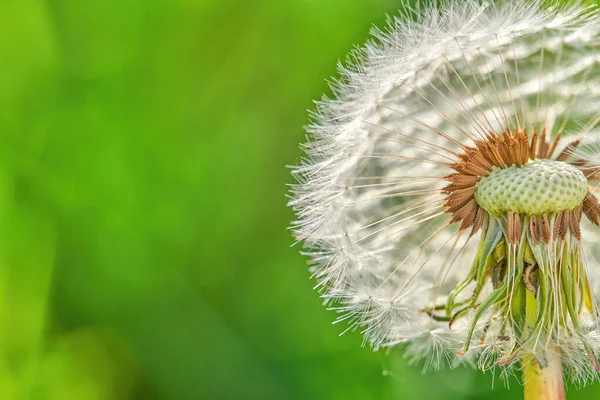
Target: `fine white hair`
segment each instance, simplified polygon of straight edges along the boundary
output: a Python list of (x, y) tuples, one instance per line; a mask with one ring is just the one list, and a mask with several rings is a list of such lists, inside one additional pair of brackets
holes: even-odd
[[(543, 125), (551, 135), (562, 135), (558, 146), (563, 148), (572, 136), (593, 137), (600, 107), (600, 18), (596, 9), (577, 2), (564, 5), (554, 1), (500, 1), (449, 0), (439, 7), (430, 2), (413, 8), (407, 6), (382, 30), (374, 29), (372, 40), (351, 54), (349, 63), (339, 66), (340, 77), (332, 84), (333, 96), (317, 103), (301, 163), (292, 171), (297, 181), (293, 186), (290, 204), (298, 216), (292, 227), (312, 261), (312, 269), (325, 302), (340, 312), (340, 319), (363, 331), (366, 340), (375, 348), (406, 343), (409, 358), (429, 357), (428, 365), (436, 368), (444, 364), (479, 363), (482, 368), (490, 367), (486, 360), (494, 350), (474, 337), (470, 351), (462, 357), (455, 356), (463, 344), (471, 315), (449, 328), (448, 323), (435, 321), (421, 310), (444, 302), (450, 291), (468, 273), (477, 247), (477, 238), (458, 231), (456, 224), (446, 225), (451, 216), (444, 212), (444, 178), (453, 172), (448, 165), (464, 147), (471, 146), (487, 132), (508, 128), (534, 130)], [(595, 258), (600, 256), (598, 232), (585, 228), (581, 246), (592, 269), (598, 269)], [(584, 381), (593, 375), (573, 352), (565, 362), (572, 366), (574, 379)], [(568, 338), (565, 345), (576, 352), (581, 347), (576, 338)], [(589, 335), (597, 339), (600, 333), (592, 330)]]

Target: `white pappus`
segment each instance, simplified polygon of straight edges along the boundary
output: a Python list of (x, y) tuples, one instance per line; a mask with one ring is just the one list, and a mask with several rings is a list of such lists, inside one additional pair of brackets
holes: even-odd
[(292, 227), (298, 240), (303, 242), (322, 296), (352, 328), (359, 328), (374, 348), (404, 344), (408, 358), (427, 357), (430, 368), (467, 363), (486, 369), (500, 366), (508, 369), (531, 358), (542, 367), (557, 358), (573, 381), (583, 383), (597, 376), (600, 347), (599, 313), (595, 297), (600, 290), (600, 227), (600, 207), (596, 198), (600, 181), (600, 149), (596, 126), (600, 120), (600, 14), (596, 8), (576, 2), (566, 6), (555, 1), (521, 1), (483, 2), (471, 0), (450, 0), (437, 7), (430, 2), (414, 9), (408, 7), (383, 30), (374, 30), (374, 39), (351, 55), (352, 62), (339, 68), (341, 77), (333, 84), (334, 96), (318, 102), (301, 163), (292, 171), (296, 179), (290, 203), (298, 216)]

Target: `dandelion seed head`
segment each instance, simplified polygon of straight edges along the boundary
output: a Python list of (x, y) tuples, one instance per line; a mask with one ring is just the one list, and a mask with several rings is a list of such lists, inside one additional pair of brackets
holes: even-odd
[[(559, 356), (572, 379), (582, 384), (596, 377), (600, 347), (599, 311), (596, 296), (600, 290), (600, 205), (597, 197), (600, 184), (600, 142), (597, 128), (600, 118), (600, 17), (597, 9), (579, 4), (563, 5), (553, 1), (509, 1), (483, 3), (473, 0), (450, 0), (441, 9), (430, 3), (394, 18), (386, 29), (373, 31), (374, 39), (351, 54), (349, 64), (340, 66), (340, 77), (332, 83), (333, 96), (317, 102), (303, 159), (293, 172), (296, 179), (290, 203), (298, 216), (293, 229), (312, 261), (311, 270), (326, 304), (339, 312), (338, 321), (361, 332), (373, 348), (402, 345), (409, 360), (426, 359), (425, 367), (436, 368), (469, 364), (484, 370), (499, 367), (506, 376), (524, 359), (533, 357), (539, 365)], [(528, 305), (538, 310), (535, 319), (526, 312)]]

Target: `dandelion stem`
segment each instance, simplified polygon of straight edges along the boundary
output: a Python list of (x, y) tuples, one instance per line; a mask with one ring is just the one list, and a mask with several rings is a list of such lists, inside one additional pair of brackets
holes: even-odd
[[(548, 352), (548, 356), (543, 360), (539, 360), (535, 355), (531, 354), (524, 356), (522, 363), (524, 390), (524, 400), (565, 400), (566, 398), (564, 387), (564, 383), (560, 357), (558, 352)], [(537, 318), (537, 300), (533, 293), (528, 290), (526, 292), (526, 323), (529, 330), (533, 329)]]
[(560, 360), (556, 359), (548, 362), (543, 368), (533, 356), (526, 356), (523, 361), (524, 400), (565, 400), (566, 398), (564, 387), (562, 371)]

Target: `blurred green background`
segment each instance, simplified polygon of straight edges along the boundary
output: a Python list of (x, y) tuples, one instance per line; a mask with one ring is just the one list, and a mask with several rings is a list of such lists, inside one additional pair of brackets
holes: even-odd
[[(297, 162), (312, 101), (328, 90), (325, 78), (334, 74), (336, 61), (367, 38), (371, 24), (381, 25), (400, 6), (400, 0), (220, 0), (47, 0), (1, 0), (0, 11), (0, 399), (114, 400), (241, 399), (518, 399), (523, 395), (516, 379), (508, 391), (494, 375), (464, 369), (421, 375), (420, 365), (408, 366), (396, 350), (375, 352), (362, 346), (358, 332), (338, 337), (345, 327), (331, 324), (336, 315), (321, 305), (302, 256), (286, 228), (294, 215), (286, 206), (286, 184), (293, 181), (286, 166)], [(569, 389), (570, 400), (600, 396), (600, 385), (579, 391)]]

